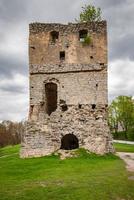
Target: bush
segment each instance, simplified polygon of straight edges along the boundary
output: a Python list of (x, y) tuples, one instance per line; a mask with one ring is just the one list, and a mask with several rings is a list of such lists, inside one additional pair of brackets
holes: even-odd
[(128, 131), (127, 136), (128, 140), (133, 141), (134, 141), (134, 129), (132, 129)]
[(92, 41), (91, 37), (90, 36), (86, 36), (84, 39), (83, 43), (82, 41), (83, 45), (90, 45)]
[(126, 140), (127, 139), (127, 135), (125, 131), (121, 131), (119, 132), (113, 132), (112, 134), (114, 139), (122, 140)]
[(123, 131), (117, 132), (112, 132), (113, 138), (119, 140), (127, 140), (134, 141), (134, 129), (132, 129), (127, 132)]

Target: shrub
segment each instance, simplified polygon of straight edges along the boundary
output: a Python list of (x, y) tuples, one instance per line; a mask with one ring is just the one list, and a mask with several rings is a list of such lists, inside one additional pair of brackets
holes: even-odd
[(82, 41), (83, 45), (90, 45), (92, 41), (91, 36), (86, 36), (83, 41), (83, 43)]
[(127, 136), (128, 140), (133, 141), (134, 141), (134, 129), (132, 129), (127, 132)]
[(125, 131), (122, 131), (118, 132), (113, 132), (112, 134), (114, 139), (125, 140), (127, 139), (127, 135)]

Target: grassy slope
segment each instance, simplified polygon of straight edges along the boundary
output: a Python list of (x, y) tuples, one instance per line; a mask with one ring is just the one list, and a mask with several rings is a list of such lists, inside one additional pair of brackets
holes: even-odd
[(24, 159), (19, 158), (18, 152), (19, 146), (13, 147), (7, 147), (0, 150), (0, 156), (7, 155), (9, 156), (5, 157), (0, 157), (0, 200), (61, 200), (59, 199), (66, 200), (119, 200), (123, 199), (128, 200), (134, 200), (134, 180), (128, 180), (128, 173), (125, 168), (124, 162), (117, 157), (112, 155), (103, 156), (89, 155), (84, 150), (79, 150), (80, 156), (77, 158), (73, 158), (62, 160), (55, 156), (49, 156), (40, 158)]
[(115, 146), (116, 151), (121, 152), (134, 152), (134, 145), (126, 144), (114, 143), (114, 148)]

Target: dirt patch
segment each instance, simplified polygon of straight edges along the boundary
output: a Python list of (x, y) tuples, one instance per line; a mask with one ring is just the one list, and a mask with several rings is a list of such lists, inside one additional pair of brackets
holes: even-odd
[(127, 170), (131, 172), (134, 172), (134, 153), (119, 152), (118, 152), (117, 151), (117, 155), (122, 159), (125, 161)]
[(127, 178), (130, 180), (134, 180), (134, 176), (131, 176)]
[(43, 187), (54, 186), (64, 186), (64, 182), (61, 180), (57, 180), (53, 181), (41, 181), (36, 183)]

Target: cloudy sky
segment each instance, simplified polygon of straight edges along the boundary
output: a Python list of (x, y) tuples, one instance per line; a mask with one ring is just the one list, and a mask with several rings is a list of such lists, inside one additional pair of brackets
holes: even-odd
[(58, 22), (62, 23), (73, 22), (75, 18), (77, 18), (81, 10), (81, 7), (85, 4), (91, 4), (102, 8), (103, 19), (106, 19), (108, 23), (108, 38), (109, 60), (109, 101), (119, 95), (129, 95), (134, 96), (134, 24), (134, 0), (58, 0), (0, 0), (0, 120), (10, 120), (19, 121), (24, 119), (27, 117), (28, 109), (28, 41), (28, 24), (32, 22)]

